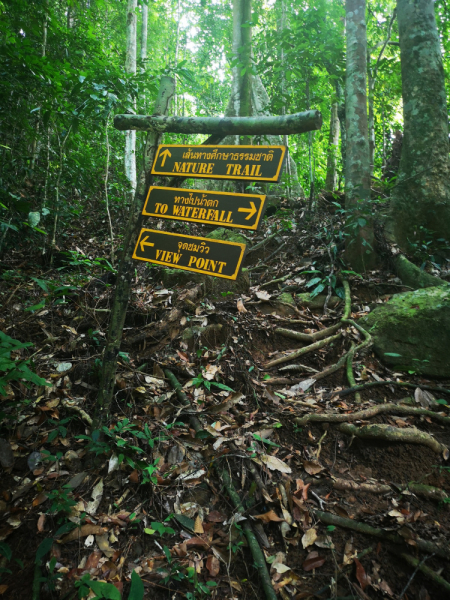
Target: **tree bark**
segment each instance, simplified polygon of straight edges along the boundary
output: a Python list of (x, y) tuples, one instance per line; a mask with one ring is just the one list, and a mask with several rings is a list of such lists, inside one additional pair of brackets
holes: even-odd
[(432, 235), (434, 239), (450, 239), (449, 134), (444, 73), (439, 39), (432, 0), (398, 0), (397, 10), (401, 58), (403, 110), (404, 120), (404, 138), (397, 182), (392, 194), (392, 215), (394, 222), (394, 233), (399, 246), (406, 251), (413, 249), (415, 244)]
[[(140, 229), (141, 215), (146, 196), (146, 192), (151, 182), (150, 170), (160, 138), (159, 133), (153, 133), (148, 134), (144, 158), (144, 167), (141, 172), (130, 210), (130, 214), (124, 238), (123, 249), (119, 264), (117, 280), (111, 313), (106, 346), (104, 351), (100, 383), (94, 425), (95, 430), (107, 422), (114, 390), (117, 359), (120, 347), (131, 287), (131, 282), (135, 266), (132, 255)], [(172, 78), (163, 75), (155, 107), (155, 114), (163, 114), (167, 112), (170, 100), (174, 92), (174, 82)]]
[(283, 116), (225, 117), (172, 117), (119, 114), (114, 117), (114, 127), (119, 130), (133, 130), (148, 131), (158, 133), (166, 132), (177, 133), (194, 133), (224, 135), (279, 135), (299, 133), (320, 129), (322, 125), (322, 115), (317, 109)]
[(339, 140), (339, 130), (338, 107), (338, 103), (333, 103), (331, 108), (329, 141), (328, 145), (327, 166), (327, 170), (325, 186), (326, 190), (333, 191), (337, 188), (337, 159)]
[[(137, 0), (128, 0), (127, 9), (126, 47), (126, 55), (125, 70), (127, 74), (136, 75), (137, 19), (136, 11), (137, 7)], [(136, 189), (137, 182), (136, 179), (136, 158), (135, 154), (136, 148), (136, 136), (135, 131), (131, 130), (126, 132), (125, 145), (125, 174), (130, 183), (133, 193)], [(135, 109), (134, 101), (133, 105)]]
[(347, 47), (346, 78), (346, 168), (346, 201), (347, 219), (346, 258), (355, 271), (364, 271), (375, 266), (374, 238), (370, 202), (370, 176), (367, 107), (366, 74), (367, 41), (365, 15), (366, 5), (365, 0), (346, 0), (346, 25)]

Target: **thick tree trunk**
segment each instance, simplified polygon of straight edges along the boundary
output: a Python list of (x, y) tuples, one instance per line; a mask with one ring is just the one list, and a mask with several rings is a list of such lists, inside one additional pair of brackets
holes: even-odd
[[(117, 359), (120, 347), (131, 287), (131, 282), (135, 267), (132, 255), (140, 229), (141, 215), (146, 196), (147, 189), (151, 183), (150, 169), (160, 138), (159, 132), (148, 133), (146, 148), (144, 155), (144, 169), (141, 171), (133, 202), (130, 208), (130, 214), (124, 238), (123, 249), (119, 264), (116, 288), (111, 313), (106, 346), (104, 352), (94, 428), (97, 429), (107, 422), (114, 390)], [(174, 93), (174, 82), (172, 78), (166, 76), (161, 79), (161, 83), (155, 107), (155, 114), (164, 114), (168, 111), (169, 102)]]
[(404, 135), (400, 165), (397, 182), (392, 194), (392, 213), (396, 240), (402, 249), (411, 251), (415, 244), (432, 234), (435, 239), (444, 238), (450, 240), (450, 184), (448, 120), (444, 74), (439, 39), (432, 0), (399, 0), (397, 7), (401, 58)]
[(339, 130), (338, 107), (338, 103), (333, 103), (331, 108), (330, 121), (330, 129), (327, 153), (327, 170), (325, 186), (326, 190), (333, 191), (336, 189), (337, 183), (337, 160), (339, 140)]
[[(126, 49), (126, 55), (125, 70), (127, 74), (136, 74), (137, 18), (136, 12), (137, 4), (137, 0), (128, 0), (127, 9)], [(126, 132), (125, 145), (125, 172), (126, 176), (134, 192), (136, 188), (136, 158), (135, 154), (136, 146), (136, 136), (135, 131), (131, 130)]]
[(116, 115), (114, 119), (114, 127), (119, 130), (132, 130), (151, 131), (157, 133), (167, 132), (176, 133), (194, 133), (232, 135), (280, 135), (306, 132), (320, 129), (322, 125), (322, 117), (320, 112), (315, 110), (305, 111), (305, 112), (282, 116), (224, 117), (169, 117), (134, 115)]
[[(239, 51), (240, 61), (242, 65), (239, 71), (240, 81), (240, 97), (239, 116), (244, 117), (248, 117), (252, 115), (252, 64), (251, 58), (252, 28), (249, 24), (252, 19), (252, 4), (251, 0), (240, 0), (241, 7), (240, 12), (241, 45)], [(244, 140), (245, 143), (251, 143), (251, 140)]]
[(346, 199), (347, 221), (346, 258), (355, 271), (363, 271), (374, 266), (376, 261), (374, 247), (374, 238), (370, 204), (370, 176), (367, 108), (366, 75), (367, 42), (365, 16), (366, 5), (365, 0), (346, 0), (346, 24), (347, 46), (346, 79), (346, 164), (345, 168), (346, 178)]

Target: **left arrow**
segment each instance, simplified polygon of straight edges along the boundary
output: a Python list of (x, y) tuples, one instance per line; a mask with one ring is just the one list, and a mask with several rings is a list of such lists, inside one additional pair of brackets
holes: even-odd
[(150, 246), (150, 247), (154, 246), (154, 243), (150, 243), (146, 241), (149, 237), (150, 236), (146, 236), (140, 243), (141, 251), (144, 252), (145, 252), (145, 246)]
[(250, 202), (251, 208), (238, 208), (238, 212), (247, 212), (249, 213), (247, 217), (244, 218), (247, 220), (248, 220), (256, 214), (257, 210), (253, 201)]
[(171, 157), (171, 154), (169, 150), (167, 149), (162, 152), (161, 151), (160, 157), (162, 157), (161, 167), (164, 167), (165, 163), (167, 157)]

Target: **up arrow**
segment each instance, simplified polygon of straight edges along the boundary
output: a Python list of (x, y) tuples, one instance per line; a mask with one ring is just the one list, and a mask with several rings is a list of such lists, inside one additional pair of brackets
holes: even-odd
[(253, 201), (250, 202), (251, 208), (240, 208), (239, 207), (238, 212), (247, 212), (249, 213), (247, 217), (244, 218), (247, 220), (248, 220), (256, 214), (257, 210)]
[(154, 246), (154, 243), (150, 243), (146, 241), (149, 237), (150, 236), (146, 236), (143, 240), (141, 240), (140, 244), (141, 250), (144, 254), (145, 250), (145, 246), (150, 246), (150, 247)]
[(160, 153), (160, 157), (162, 157), (161, 167), (164, 167), (167, 156), (170, 157), (171, 157), (171, 154), (169, 150), (167, 149)]

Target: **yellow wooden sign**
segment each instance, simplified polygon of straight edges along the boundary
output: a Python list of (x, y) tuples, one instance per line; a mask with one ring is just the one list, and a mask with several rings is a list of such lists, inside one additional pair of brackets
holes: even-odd
[(139, 236), (133, 255), (134, 259), (155, 263), (172, 268), (185, 270), (233, 280), (237, 278), (247, 245), (239, 243), (148, 229), (142, 229)]
[(286, 151), (286, 146), (257, 146), (247, 145), (217, 146), (160, 145), (153, 163), (152, 174), (157, 175), (167, 175), (197, 178), (277, 182), (280, 178)]
[(142, 214), (148, 216), (166, 219), (200, 223), (225, 227), (255, 230), (259, 229), (265, 206), (265, 195), (243, 194), (190, 189), (172, 188), (157, 186), (150, 186)]

